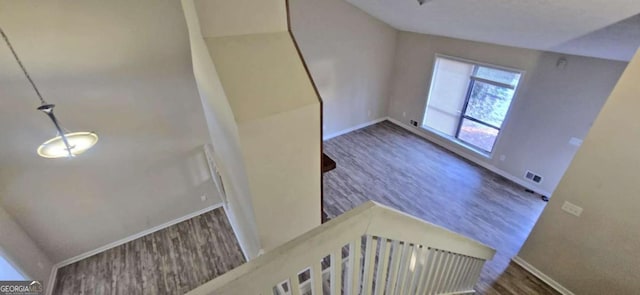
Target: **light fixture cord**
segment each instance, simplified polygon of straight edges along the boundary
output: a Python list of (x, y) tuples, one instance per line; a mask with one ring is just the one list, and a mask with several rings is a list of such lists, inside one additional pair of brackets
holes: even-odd
[(56, 119), (53, 113), (53, 109), (54, 105), (48, 105), (46, 101), (43, 98), (40, 92), (25, 68), (13, 47), (7, 36), (2, 28), (0, 26), (0, 33), (13, 55), (16, 61), (20, 67), (24, 74), (27, 79), (36, 93), (41, 103), (41, 107), (38, 108), (39, 110), (43, 107), (47, 107), (48, 111), (44, 111), (50, 118), (53, 122), (58, 132), (64, 143), (69, 157), (74, 157), (71, 151), (71, 147), (65, 134)]
[(0, 33), (13, 55), (18, 64), (29, 82), (36, 93), (42, 105), (46, 105), (47, 104), (45, 100), (43, 98), (39, 90), (38, 89), (22, 63), (13, 47), (7, 36), (0, 26)]

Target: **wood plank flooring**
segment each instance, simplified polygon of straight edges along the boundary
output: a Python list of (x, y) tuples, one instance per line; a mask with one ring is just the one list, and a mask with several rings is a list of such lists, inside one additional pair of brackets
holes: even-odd
[[(326, 141), (323, 150), (337, 162), (337, 169), (324, 174), (324, 204), (326, 212), (331, 218), (341, 214), (368, 200), (377, 201), (478, 240), (498, 250), (495, 258), (486, 265), (477, 288), (479, 294), (558, 294), (549, 287), (509, 260), (517, 253), (545, 205), (537, 196), (526, 193), (524, 189), (433, 144), (389, 122), (381, 123)], [(182, 294), (246, 262), (224, 212), (221, 208), (186, 221), (59, 269), (53, 294)]]
[(337, 169), (324, 174), (324, 208), (329, 217), (334, 217), (347, 211), (368, 200), (374, 200), (475, 239), (497, 249), (496, 257), (486, 264), (476, 289), (481, 294), (559, 294), (545, 284), (518, 266), (510, 262), (510, 258), (516, 255), (546, 204), (538, 196), (524, 192), (523, 188), (487, 170), (469, 162), (411, 133), (388, 121), (383, 122), (324, 142), (324, 151), (337, 162)]
[(245, 259), (223, 209), (219, 208), (135, 240), (59, 269), (57, 275), (53, 294), (63, 295), (72, 294), (182, 294), (244, 263)]

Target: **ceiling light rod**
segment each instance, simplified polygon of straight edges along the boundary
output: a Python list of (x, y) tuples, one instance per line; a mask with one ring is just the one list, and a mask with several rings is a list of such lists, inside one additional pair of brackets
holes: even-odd
[(55, 116), (53, 112), (53, 110), (55, 106), (54, 104), (44, 104), (40, 106), (37, 109), (44, 112), (52, 121), (54, 125), (66, 148), (67, 154), (68, 152), (68, 157), (74, 157), (74, 156), (71, 151), (72, 147), (69, 143), (69, 142), (65, 133), (62, 129)]
[(0, 28), (0, 33), (13, 55), (18, 64), (29, 82), (36, 93), (41, 103), (41, 105), (45, 105), (47, 104), (45, 100), (43, 98), (29, 74), (19, 58), (8, 38), (4, 31), (3, 31), (1, 27)]
[[(52, 121), (58, 133), (58, 136), (46, 142), (38, 148), (38, 154), (44, 157), (50, 158), (67, 157), (73, 157), (77, 154), (84, 152), (91, 147), (97, 142), (98, 138), (96, 134), (92, 132), (79, 132), (66, 134), (63, 130), (53, 112), (55, 105), (47, 103), (43, 98), (40, 92), (21, 61), (4, 31), (0, 28), (0, 33), (22, 71), (36, 93), (39, 99), (41, 104), (37, 109), (45, 113)], [(58, 148), (59, 140), (62, 140), (63, 146), (63, 152)], [(71, 145), (69, 140), (69, 136), (72, 137), (75, 144)]]
[(69, 158), (74, 156), (71, 152), (71, 147), (68, 141), (53, 112), (55, 105), (53, 104), (48, 104), (43, 98), (40, 92), (25, 68), (13, 47), (7, 36), (4, 31), (0, 27), (0, 33), (13, 55), (16, 61), (23, 72), (25, 76), (30, 83), (33, 89), (36, 93), (42, 105), (37, 108), (37, 109), (44, 112), (53, 122), (54, 125), (62, 139), (67, 150)]

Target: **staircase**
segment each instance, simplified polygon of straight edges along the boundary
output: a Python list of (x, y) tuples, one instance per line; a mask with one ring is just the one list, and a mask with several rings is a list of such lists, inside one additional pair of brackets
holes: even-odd
[(220, 294), (236, 295), (241, 294), (283, 295), (316, 294), (473, 294), (484, 263), (494, 257), (495, 250), (470, 239), (385, 206), (372, 202), (368, 202), (217, 278), (191, 291), (189, 295)]

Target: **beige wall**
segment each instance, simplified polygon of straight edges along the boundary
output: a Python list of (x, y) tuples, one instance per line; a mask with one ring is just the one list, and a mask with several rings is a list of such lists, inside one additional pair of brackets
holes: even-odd
[(211, 141), (215, 151), (214, 158), (224, 184), (228, 202), (226, 206), (228, 215), (243, 251), (249, 259), (257, 256), (261, 247), (257, 231), (251, 195), (240, 144), (237, 125), (232, 110), (220, 81), (216, 68), (212, 60), (207, 46), (200, 30), (200, 25), (193, 2), (189, 0), (183, 0), (182, 3), (189, 30), (189, 36), (194, 75), (202, 103)]
[(313, 78), (323, 100), (324, 138), (330, 137), (342, 131), (379, 118), (386, 117), (387, 105), (395, 45), (396, 30), (342, 0), (290, 0), (290, 7), (292, 26), (294, 35)]
[[(578, 148), (568, 143), (572, 137), (581, 139), (586, 135), (591, 125), (625, 66), (623, 62), (557, 54), (413, 33), (400, 32), (397, 39), (396, 57), (389, 104), (389, 116), (408, 125), (410, 120), (422, 122), (436, 53), (519, 69), (526, 71), (501, 136), (494, 149), (493, 158), (487, 158), (461, 148), (456, 145), (425, 132), (432, 139), (473, 160), (524, 183), (523, 175), (527, 169), (536, 172), (545, 178), (540, 185), (530, 183), (530, 187), (541, 193), (552, 193)], [(556, 68), (556, 62), (562, 55), (568, 59), (568, 66), (564, 69)], [(499, 160), (503, 154), (506, 160)]]
[(268, 251), (312, 229), (320, 224), (320, 188), (321, 184), (320, 165), (320, 112), (318, 103), (294, 110), (285, 112), (264, 119), (248, 122), (240, 126), (242, 137), (243, 151), (246, 161), (253, 163), (254, 167), (250, 172), (251, 187), (255, 191), (253, 204), (257, 208), (256, 215), (261, 243), (264, 250)]
[(263, 0), (259, 1), (251, 0), (236, 0), (232, 1), (224, 0), (194, 0), (200, 20), (202, 35), (208, 37), (215, 37), (275, 32), (276, 31), (287, 31), (287, 18), (285, 2), (280, 0)]
[(206, 38), (207, 45), (220, 74), (220, 78), (238, 125), (240, 141), (252, 195), (256, 222), (262, 248), (267, 251), (320, 224), (320, 108), (318, 100), (293, 44), (288, 32), (275, 33)]
[(0, 256), (3, 256), (16, 266), (30, 279), (43, 281), (46, 289), (53, 265), (49, 259), (39, 247), (29, 236), (1, 206), (0, 208)]
[[(187, 17), (191, 19), (196, 12), (200, 22), (197, 30), (203, 29), (197, 41), (199, 48), (206, 48), (210, 57), (206, 61), (216, 73), (215, 79), (203, 80), (199, 83), (200, 89), (209, 88), (217, 93), (214, 100), (224, 101), (224, 124), (229, 126), (233, 138), (219, 136), (219, 140), (234, 140), (234, 153), (241, 152), (234, 164), (243, 163), (247, 188), (243, 192), (241, 204), (247, 203), (252, 209), (260, 245), (265, 252), (320, 224), (320, 190), (321, 186), (320, 163), (320, 104), (287, 29), (284, 1), (269, 1), (266, 9), (260, 5), (248, 5), (243, 1), (233, 2), (213, 0), (198, 0), (193, 3), (189, 0), (183, 0)], [(193, 36), (195, 32), (190, 23), (190, 32)], [(216, 110), (214, 105), (211, 111), (214, 118)], [(257, 18), (252, 16), (260, 13), (265, 14)]]
[[(640, 140), (640, 122), (637, 115), (640, 104), (638, 97), (640, 90), (640, 54), (636, 54), (615, 88), (594, 124), (586, 139), (531, 234), (521, 250), (519, 256), (576, 294), (637, 294), (640, 289), (639, 254), (640, 244), (638, 208), (640, 208), (640, 183), (638, 179)], [(566, 200), (585, 209), (580, 217), (573, 217), (560, 209)]]

